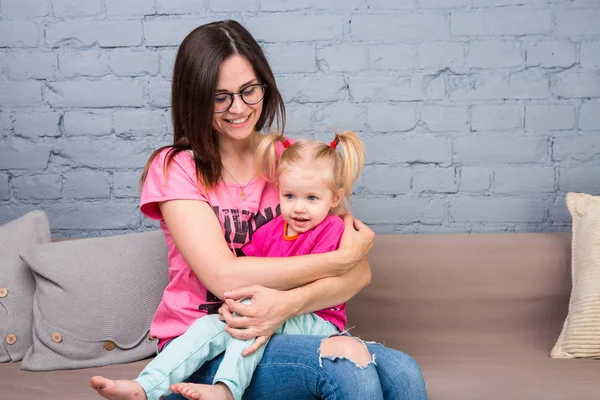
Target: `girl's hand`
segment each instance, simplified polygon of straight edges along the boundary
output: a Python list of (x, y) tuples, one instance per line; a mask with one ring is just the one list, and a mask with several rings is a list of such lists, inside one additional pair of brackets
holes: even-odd
[[(224, 294), (224, 305), (218, 310), (222, 320), (228, 325), (224, 329), (233, 337), (242, 341), (256, 338), (253, 344), (243, 352), (244, 357), (251, 354), (264, 345), (270, 336), (288, 319), (292, 316), (286, 292), (272, 289), (257, 285), (229, 291)], [(252, 304), (243, 304), (237, 301), (244, 298), (252, 298)], [(241, 316), (232, 316), (233, 312)]]
[(359, 262), (363, 260), (373, 245), (375, 234), (369, 227), (359, 220), (354, 218), (352, 214), (349, 212), (344, 215), (345, 229), (343, 233), (338, 251), (341, 256), (346, 268), (343, 273), (347, 272), (348, 267), (353, 267)]

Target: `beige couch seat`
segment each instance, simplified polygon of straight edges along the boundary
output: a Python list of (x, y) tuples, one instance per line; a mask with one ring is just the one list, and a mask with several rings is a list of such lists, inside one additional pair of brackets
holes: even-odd
[[(349, 303), (349, 326), (356, 325), (352, 333), (368, 340), (378, 341), (411, 354), (422, 366), (430, 398), (436, 400), (500, 399), (505, 400), (595, 400), (600, 398), (600, 361), (550, 359), (549, 353), (559, 334), (567, 311), (570, 288), (570, 233), (547, 233), (515, 234), (379, 235), (370, 257), (373, 271), (373, 283)], [(135, 363), (83, 370), (35, 373), (19, 370), (19, 364), (0, 364), (0, 398), (10, 400), (51, 399), (98, 399), (88, 385), (90, 375), (101, 374), (115, 378), (134, 378), (147, 361)]]

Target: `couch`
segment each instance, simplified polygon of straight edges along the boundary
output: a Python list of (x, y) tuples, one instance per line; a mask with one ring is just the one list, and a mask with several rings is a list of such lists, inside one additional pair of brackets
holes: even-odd
[[(550, 359), (549, 354), (558, 336), (567, 313), (570, 291), (570, 233), (503, 233), (499, 234), (462, 234), (378, 235), (370, 257), (373, 273), (372, 283), (348, 304), (349, 324), (354, 335), (405, 351), (414, 357), (421, 365), (430, 398), (436, 400), (500, 399), (505, 400), (593, 400), (600, 398), (600, 361), (584, 359)], [(20, 363), (0, 363), (0, 398), (8, 400), (55, 399), (93, 399), (100, 398), (88, 387), (89, 376), (100, 374), (114, 378), (134, 378), (149, 360), (143, 360), (132, 363), (85, 369), (44, 372), (27, 372), (20, 369)]]

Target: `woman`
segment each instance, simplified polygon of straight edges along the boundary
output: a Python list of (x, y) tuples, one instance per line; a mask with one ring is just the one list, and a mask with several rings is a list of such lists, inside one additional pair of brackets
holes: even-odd
[[(248, 31), (235, 21), (223, 21), (200, 26), (189, 34), (181, 44), (175, 61), (172, 91), (172, 116), (174, 128), (174, 144), (153, 152), (142, 177), (141, 211), (148, 217), (159, 220), (169, 249), (169, 282), (152, 323), (151, 334), (159, 339), (159, 350), (185, 331), (198, 318), (219, 312), (228, 325), (227, 332), (239, 339), (257, 338), (246, 354), (254, 352), (288, 319), (347, 301), (370, 282), (370, 270), (366, 257), (374, 238), (373, 231), (350, 215), (345, 216), (345, 230), (339, 249), (330, 253), (281, 258), (235, 257), (257, 228), (280, 214), (276, 186), (254, 176), (254, 153), (261, 139), (260, 131), (277, 121), (282, 130), (285, 118), (284, 105), (268, 63), (260, 47)], [(249, 399), (379, 399), (427, 399), (419, 366), (406, 354), (375, 344), (366, 344), (349, 336), (329, 337), (274, 335), (267, 346), (263, 357), (244, 396)], [(194, 383), (211, 385), (222, 356), (207, 363), (189, 379)], [(91, 384), (106, 398), (141, 398), (117, 395), (117, 382), (95, 376)], [(253, 303), (247, 306), (236, 301), (251, 296)], [(171, 394), (169, 400), (182, 399), (182, 394)], [(214, 391), (223, 390), (217, 384)]]

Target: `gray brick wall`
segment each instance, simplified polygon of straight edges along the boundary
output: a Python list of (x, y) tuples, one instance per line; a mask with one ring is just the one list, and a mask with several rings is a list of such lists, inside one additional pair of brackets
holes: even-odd
[(354, 129), (363, 135), (368, 152), (366, 169), (355, 189), (354, 212), (380, 232), (483, 232), (568, 230), (570, 221), (564, 200), (567, 190), (600, 194), (600, 0), (292, 0), (1, 0), (0, 5), (0, 224), (35, 208), (48, 211), (54, 233), (60, 236), (97, 236), (157, 228), (155, 223), (141, 217), (138, 210), (137, 179), (151, 150), (168, 142), (171, 132), (169, 112), (170, 75), (177, 46), (188, 32), (201, 23), (227, 18), (237, 19), (250, 29), (266, 50), (288, 105), (288, 134), (329, 139), (331, 129)]

